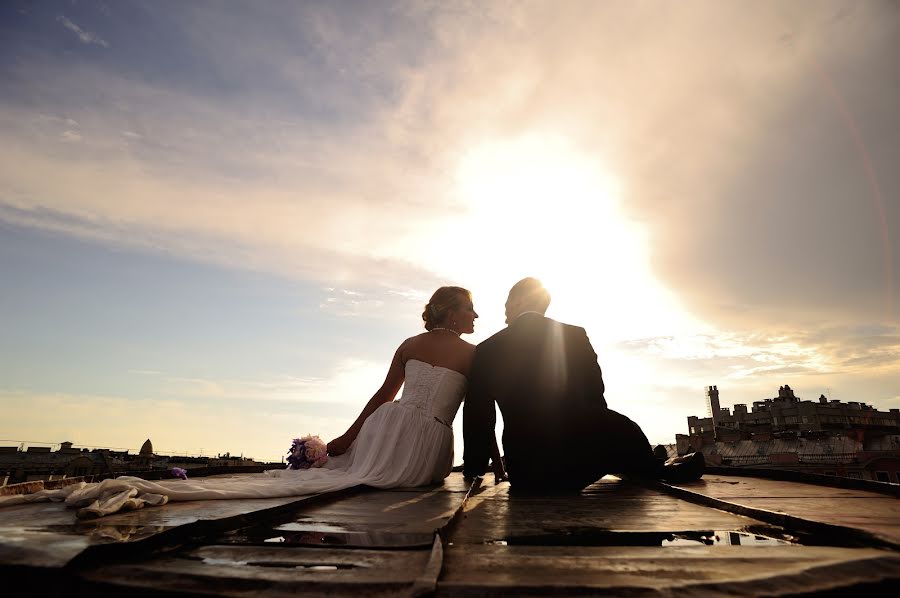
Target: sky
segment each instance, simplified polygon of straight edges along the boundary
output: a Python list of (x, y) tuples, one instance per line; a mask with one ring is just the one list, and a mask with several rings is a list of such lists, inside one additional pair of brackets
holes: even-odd
[[(723, 406), (771, 398), (786, 383), (801, 397), (861, 401), (884, 410), (900, 407), (900, 68), (900, 5), (890, 1), (644, 1), (268, 2), (10, 1), (0, 8), (0, 445), (58, 443), (137, 450), (148, 437), (158, 453), (238, 455), (277, 462), (297, 435), (317, 434), (328, 440), (343, 433), (381, 383), (397, 345), (422, 331), (421, 310), (435, 288), (449, 283), (471, 289), (479, 316), (469, 342), (478, 343), (504, 327), (503, 306), (509, 287), (523, 276), (539, 276), (554, 296), (547, 316), (586, 327), (604, 373), (608, 405), (640, 423), (652, 443), (673, 442), (691, 414), (705, 416), (704, 387), (717, 384)], [(456, 418), (456, 463), (462, 457), (461, 418)]]

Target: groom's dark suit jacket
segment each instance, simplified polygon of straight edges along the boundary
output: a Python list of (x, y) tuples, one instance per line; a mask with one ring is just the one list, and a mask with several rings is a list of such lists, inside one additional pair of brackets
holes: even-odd
[(594, 459), (598, 449), (598, 423), (607, 413), (602, 374), (595, 352), (583, 328), (561, 323), (536, 313), (521, 314), (506, 328), (477, 346), (464, 405), (464, 473), (470, 476), (483, 475), (487, 467), (495, 425), (495, 401), (504, 420), (503, 449), (510, 480), (514, 486), (565, 474), (569, 468), (574, 473), (585, 466), (584, 460)]

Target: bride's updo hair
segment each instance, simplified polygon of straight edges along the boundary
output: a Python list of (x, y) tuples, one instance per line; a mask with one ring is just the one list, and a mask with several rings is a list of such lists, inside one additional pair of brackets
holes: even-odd
[(471, 292), (464, 288), (455, 286), (445, 286), (437, 289), (430, 299), (423, 312), (422, 317), (425, 329), (431, 331), (445, 320), (449, 312), (464, 302), (471, 300)]

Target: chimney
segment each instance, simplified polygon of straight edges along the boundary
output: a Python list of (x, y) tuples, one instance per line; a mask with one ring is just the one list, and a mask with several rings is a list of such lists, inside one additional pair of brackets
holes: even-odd
[(714, 435), (715, 437), (715, 432), (718, 420), (721, 414), (720, 411), (719, 394), (716, 385), (706, 387), (707, 411), (709, 416), (712, 420)]

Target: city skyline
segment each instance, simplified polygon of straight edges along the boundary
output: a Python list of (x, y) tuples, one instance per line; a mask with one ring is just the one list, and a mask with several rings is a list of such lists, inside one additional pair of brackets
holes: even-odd
[[(608, 405), (639, 422), (652, 443), (668, 442), (703, 405), (704, 386), (719, 385), (724, 402), (750, 404), (788, 383), (805, 400), (824, 395), (886, 409), (900, 407), (900, 299), (900, 171), (900, 79), (893, 58), (900, 50), (900, 12), (888, 1), (814, 3), (667, 2), (277, 3), (9, 2), (0, 7), (0, 177), (0, 437), (136, 448), (148, 437), (158, 447), (279, 459), (295, 437), (313, 433), (329, 439), (343, 432), (381, 383), (396, 346), (421, 330), (421, 309), (436, 287), (451, 283), (472, 289), (477, 313), (475, 344), (502, 328), (505, 293), (523, 275), (541, 277), (553, 296), (548, 316), (586, 327), (605, 375)], [(456, 418), (457, 462), (461, 459), (461, 423)]]
[[(84, 450), (106, 450), (136, 454), (140, 453), (147, 442), (152, 442), (151, 438), (144, 439), (140, 448), (135, 446), (121, 447), (100, 446), (89, 444), (74, 444), (68, 441), (45, 441), (18, 439), (0, 439), (0, 443), (17, 443), (20, 450), (34, 446), (57, 450), (61, 447), (69, 446)], [(818, 404), (859, 409), (861, 407), (864, 412), (871, 413), (888, 413), (864, 402), (852, 401), (845, 402), (838, 399), (830, 399), (825, 393), (814, 399), (809, 399), (801, 397), (795, 397), (797, 401)], [(747, 411), (748, 404), (735, 403), (729, 407), (719, 400), (717, 395), (714, 403), (710, 403), (709, 395), (710, 389), (717, 390), (715, 385), (706, 388), (706, 418), (701, 415), (688, 416), (687, 427), (692, 419), (709, 419), (713, 410), (713, 405), (722, 410), (725, 416), (730, 416), (731, 409), (742, 408), (742, 413)], [(218, 458), (222, 457), (245, 458), (244, 454), (232, 455), (226, 451), (205, 451), (202, 446), (199, 453), (190, 453), (186, 451), (162, 449), (153, 450), (153, 454), (164, 456), (181, 456)], [(785, 393), (794, 398), (794, 390), (788, 384), (778, 388), (778, 394), (774, 397), (768, 397), (759, 399), (750, 405), (752, 412), (756, 412), (759, 406), (765, 407), (772, 402), (777, 402)], [(674, 430), (672, 440), (662, 443), (674, 445), (675, 436), (682, 435), (683, 431)], [(249, 454), (246, 459), (254, 459)], [(802, 432), (802, 428), (798, 428), (797, 432)]]

